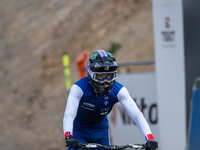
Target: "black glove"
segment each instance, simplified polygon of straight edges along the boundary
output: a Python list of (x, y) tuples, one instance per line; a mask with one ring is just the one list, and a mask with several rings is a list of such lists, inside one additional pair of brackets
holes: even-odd
[(158, 146), (158, 142), (154, 141), (147, 141), (145, 145), (146, 150), (150, 150), (153, 149), (153, 150), (157, 148)]
[(80, 148), (79, 141), (73, 138), (73, 136), (69, 136), (71, 137), (67, 137), (65, 138), (66, 142), (66, 146), (70, 148), (79, 149)]

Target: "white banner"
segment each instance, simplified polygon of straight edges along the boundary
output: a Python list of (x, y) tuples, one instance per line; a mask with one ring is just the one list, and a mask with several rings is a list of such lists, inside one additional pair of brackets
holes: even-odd
[[(151, 130), (152, 131), (155, 138), (158, 139), (158, 133), (157, 129), (158, 125), (158, 111), (156, 99), (156, 92), (155, 75), (154, 71), (149, 73), (143, 73), (125, 74), (121, 74), (117, 77), (117, 81), (119, 82), (127, 88), (131, 96), (138, 106), (139, 108), (143, 113), (150, 126)], [(110, 114), (109, 115), (110, 130), (111, 134), (112, 144), (121, 145), (130, 143), (134, 144), (139, 143), (145, 143), (146, 141), (144, 136), (140, 131), (139, 129), (128, 115), (121, 104), (119, 102), (118, 104), (114, 106), (114, 108)]]
[(185, 95), (185, 76), (184, 53), (183, 26), (183, 15), (182, 0), (153, 0), (153, 12), (154, 34), (155, 57), (156, 67), (156, 81), (158, 106), (159, 122), (159, 135), (160, 139), (159, 144), (160, 149), (165, 150), (171, 149), (174, 150), (184, 150), (186, 147), (186, 115), (185, 104), (186, 100)]

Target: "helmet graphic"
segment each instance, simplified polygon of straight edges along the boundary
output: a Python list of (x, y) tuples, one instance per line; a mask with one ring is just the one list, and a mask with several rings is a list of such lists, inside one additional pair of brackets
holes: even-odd
[(116, 61), (114, 57), (111, 53), (106, 52), (103, 50), (98, 50), (92, 53), (91, 53), (88, 59), (87, 66), (87, 76), (89, 80), (89, 82), (97, 92), (101, 94), (106, 95), (110, 92), (115, 82), (117, 75), (117, 70), (118, 66)]

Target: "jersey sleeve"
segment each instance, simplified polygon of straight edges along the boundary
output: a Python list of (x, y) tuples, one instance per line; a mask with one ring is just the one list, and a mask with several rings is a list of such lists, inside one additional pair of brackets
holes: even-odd
[(146, 140), (154, 139), (153, 135), (152, 134), (149, 126), (141, 111), (139, 109), (134, 101), (131, 97), (128, 91), (124, 86), (119, 92), (117, 96), (119, 101), (122, 105), (126, 111), (129, 116), (131, 117), (138, 127), (143, 134), (145, 136)]
[(70, 91), (67, 101), (67, 102), (64, 115), (63, 120), (63, 131), (65, 135), (66, 131), (68, 133), (72, 133), (73, 129), (73, 122), (76, 116), (78, 108), (79, 103), (81, 98), (83, 94), (83, 93), (82, 89), (77, 85), (75, 84), (71, 87)]

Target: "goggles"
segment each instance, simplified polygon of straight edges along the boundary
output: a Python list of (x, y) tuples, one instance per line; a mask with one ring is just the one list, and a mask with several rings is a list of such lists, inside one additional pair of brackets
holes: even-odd
[(92, 72), (92, 71), (89, 66), (87, 61), (87, 68), (86, 66), (87, 70), (88, 73), (92, 79), (93, 80), (99, 83), (109, 82), (107, 83), (109, 83), (115, 80), (116, 80), (117, 74), (117, 70), (108, 72)]
[(116, 80), (117, 75), (117, 71), (113, 71), (115, 72), (93, 72), (91, 77), (92, 77), (94, 81), (101, 83), (108, 82), (109, 83), (115, 80)]

